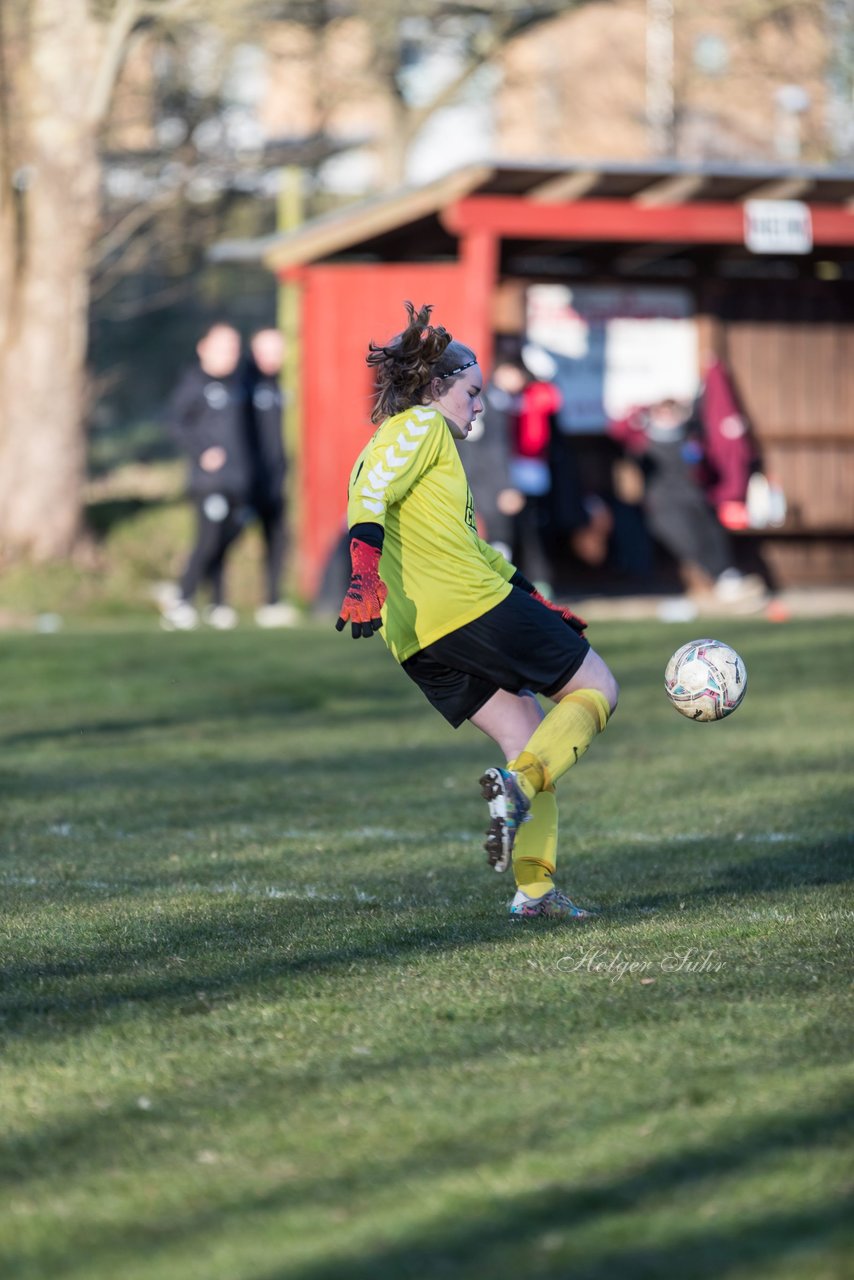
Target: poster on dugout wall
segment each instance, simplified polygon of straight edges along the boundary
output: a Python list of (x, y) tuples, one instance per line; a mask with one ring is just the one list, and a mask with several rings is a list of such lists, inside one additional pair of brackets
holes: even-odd
[(699, 380), (697, 337), (692, 296), (686, 289), (665, 286), (601, 285), (574, 286), (542, 284), (527, 289), (527, 341), (552, 356), (555, 381), (563, 394), (563, 406), (558, 416), (558, 428), (568, 433), (604, 431), (608, 421), (622, 417), (632, 408), (669, 398), (691, 402), (696, 394)]

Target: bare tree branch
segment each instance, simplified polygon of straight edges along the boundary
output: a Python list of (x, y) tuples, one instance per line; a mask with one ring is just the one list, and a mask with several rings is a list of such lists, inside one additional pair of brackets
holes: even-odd
[(112, 304), (109, 309), (109, 317), (111, 321), (128, 321), (167, 307), (191, 297), (195, 287), (193, 279), (184, 278), (178, 282), (162, 289), (139, 301)]
[(141, 14), (138, 0), (118, 0), (106, 31), (100, 58), (95, 74), (86, 111), (86, 120), (93, 125), (98, 125), (105, 117), (110, 104), (114, 87), (126, 55), (128, 39)]
[(120, 257), (121, 266), (119, 271), (108, 270), (90, 284), (90, 296), (93, 301), (99, 300), (111, 292), (119, 284), (144, 266), (151, 254), (151, 245), (157, 241), (156, 234), (127, 241), (122, 249)]
[(434, 98), (420, 108), (411, 108), (407, 114), (406, 129), (407, 137), (412, 138), (418, 132), (428, 119), (443, 107), (452, 103), (464, 86), (478, 69), (493, 60), (505, 44), (509, 34), (516, 34), (502, 23), (498, 23), (472, 51), (464, 64), (457, 73)]
[(178, 198), (176, 192), (170, 190), (144, 203), (134, 206), (116, 222), (109, 232), (100, 238), (93, 247), (90, 263), (91, 270), (96, 273), (101, 269), (108, 258), (125, 244), (135, 233), (160, 212), (172, 206)]

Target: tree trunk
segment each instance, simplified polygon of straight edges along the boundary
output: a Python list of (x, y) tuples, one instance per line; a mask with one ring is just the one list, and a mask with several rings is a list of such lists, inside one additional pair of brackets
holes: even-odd
[(88, 257), (98, 217), (97, 121), (92, 118), (90, 99), (97, 31), (86, 0), (4, 0), (0, 42), (2, 46), (3, 180), (0, 189), (0, 557), (43, 561), (68, 556), (80, 532), (85, 454), (83, 412), (88, 300)]

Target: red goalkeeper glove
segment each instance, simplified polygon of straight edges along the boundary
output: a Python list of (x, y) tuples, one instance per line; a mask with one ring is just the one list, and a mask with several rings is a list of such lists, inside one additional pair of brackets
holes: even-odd
[(382, 549), (367, 544), (354, 537), (350, 543), (351, 564), (352, 568), (350, 584), (341, 607), (341, 612), (336, 624), (336, 630), (342, 631), (347, 621), (351, 621), (352, 638), (371, 637), (382, 625), (381, 610), (387, 596), (387, 588), (380, 578), (378, 567)]
[(588, 625), (586, 621), (567, 608), (557, 605), (546, 598), (517, 570), (510, 581), (514, 585), (519, 587), (549, 609), (559, 614), (565, 623), (582, 636)]

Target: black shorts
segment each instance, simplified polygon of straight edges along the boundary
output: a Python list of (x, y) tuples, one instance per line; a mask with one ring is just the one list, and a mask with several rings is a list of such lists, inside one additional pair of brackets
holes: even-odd
[(549, 695), (558, 691), (578, 670), (590, 648), (589, 642), (567, 625), (556, 611), (550, 609), (516, 586), (505, 599), (482, 616), (446, 635), (403, 662), (402, 667), (431, 703), (454, 727), (459, 727), (501, 689), (516, 693), (526, 690)]

